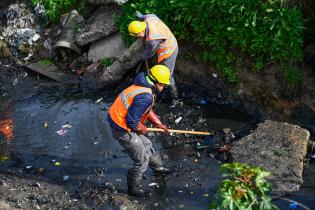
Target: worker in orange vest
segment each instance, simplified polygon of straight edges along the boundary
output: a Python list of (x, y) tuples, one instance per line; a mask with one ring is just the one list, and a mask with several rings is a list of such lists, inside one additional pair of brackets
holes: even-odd
[(150, 121), (155, 127), (163, 129), (165, 133), (168, 133), (168, 128), (161, 121), (158, 116), (154, 113), (152, 109), (155, 99), (157, 93), (162, 91), (166, 85), (170, 85), (170, 72), (169, 68), (163, 65), (155, 65), (147, 72), (149, 73), (142, 72), (137, 75), (132, 85), (122, 91), (110, 108), (107, 117), (112, 130), (113, 135), (124, 148), (134, 162), (134, 164), (132, 168), (128, 170), (127, 180), (128, 192), (129, 195), (144, 197), (150, 195), (150, 193), (141, 189), (140, 184), (143, 174), (147, 169), (148, 165), (157, 174), (166, 174), (171, 172), (171, 169), (164, 167), (159, 153), (155, 151), (149, 138), (144, 135), (147, 133), (147, 128), (144, 124), (145, 120)]
[(153, 14), (143, 15), (139, 12), (135, 14), (140, 21), (132, 21), (128, 26), (128, 30), (130, 35), (135, 37), (142, 38), (144, 42), (145, 49), (142, 55), (142, 60), (146, 62), (155, 55), (157, 55), (157, 63), (162, 64), (166, 66), (170, 69), (171, 73), (170, 89), (172, 98), (171, 107), (175, 107), (178, 101), (178, 90), (175, 83), (174, 76), (174, 71), (176, 60), (178, 53), (178, 46), (177, 41), (175, 37), (166, 24), (160, 20), (157, 16)]

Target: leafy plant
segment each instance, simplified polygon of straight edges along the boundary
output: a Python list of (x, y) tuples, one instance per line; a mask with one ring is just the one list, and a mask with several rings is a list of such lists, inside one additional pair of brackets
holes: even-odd
[(43, 58), (38, 61), (40, 64), (47, 65), (54, 65), (55, 62), (50, 58)]
[(104, 68), (108, 67), (109, 66), (114, 62), (113, 59), (109, 58), (104, 58), (100, 60), (100, 65)]
[(284, 77), (287, 88), (290, 89), (295, 88), (302, 83), (303, 79), (301, 72), (299, 72), (297, 68), (292, 66), (287, 66), (285, 69), (285, 74), (284, 72), (285, 77)]
[(59, 20), (60, 16), (70, 11), (71, 9), (76, 8), (79, 12), (84, 14), (91, 10), (91, 5), (88, 4), (86, 0), (32, 0), (32, 2), (35, 6), (39, 3), (43, 3), (44, 7), (45, 7), (46, 13), (49, 18), (52, 22), (56, 22)]
[(223, 180), (217, 192), (211, 205), (211, 209), (223, 210), (224, 209), (234, 210), (239, 209), (250, 209), (269, 210), (278, 209), (271, 202), (271, 198), (268, 194), (271, 189), (271, 185), (267, 182), (265, 178), (271, 174), (258, 167), (251, 167), (245, 164), (237, 163), (229, 163), (221, 166), (220, 169), (226, 179)]
[(170, 28), (177, 38), (189, 41), (206, 49), (202, 56), (202, 60), (213, 63), (221, 70), (230, 82), (234, 82), (238, 79), (234, 68), (242, 68), (239, 64), (240, 57), (244, 59), (249, 59), (253, 63), (252, 67), (257, 71), (262, 71), (266, 64), (275, 64), (279, 66), (289, 63), (294, 65), (302, 59), (303, 34), (305, 29), (304, 25), (304, 21), (301, 10), (297, 6), (289, 7), (286, 0), (263, 1), (257, 0), (151, 0), (132, 0), (123, 5), (123, 15), (120, 19), (119, 25), (124, 37), (129, 40), (129, 43), (133, 41), (127, 31), (127, 26), (130, 21), (135, 20), (135, 11), (139, 11), (144, 14), (153, 13), (157, 14)]

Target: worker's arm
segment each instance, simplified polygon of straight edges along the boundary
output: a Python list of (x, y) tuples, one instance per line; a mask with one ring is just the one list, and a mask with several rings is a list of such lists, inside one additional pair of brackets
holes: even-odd
[(166, 125), (163, 123), (162, 122), (159, 117), (155, 114), (155, 112), (151, 109), (148, 115), (148, 118), (147, 118), (155, 127), (163, 129), (165, 133), (169, 133), (169, 131)]
[(142, 59), (143, 61), (147, 61), (149, 59), (153, 57), (157, 50), (159, 46), (163, 41), (164, 40), (152, 40), (145, 42), (145, 47), (144, 51), (142, 55)]
[(137, 19), (141, 21), (144, 21), (146, 18), (151, 17), (158, 17), (154, 14), (150, 14), (144, 15), (140, 12), (138, 11), (136, 11), (136, 15), (135, 13)]
[(136, 132), (138, 129), (139, 124), (142, 117), (151, 105), (152, 103), (152, 95), (148, 93), (142, 93), (134, 97), (134, 99), (132, 105), (129, 107), (127, 116), (126, 117), (126, 121), (127, 125), (132, 131)]

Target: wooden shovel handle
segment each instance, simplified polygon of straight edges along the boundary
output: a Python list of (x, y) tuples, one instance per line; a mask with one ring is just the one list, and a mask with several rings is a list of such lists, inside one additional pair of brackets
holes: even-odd
[[(168, 129), (170, 133), (179, 133), (188, 134), (203, 135), (213, 135), (213, 132), (206, 132), (196, 131), (182, 130)], [(159, 128), (147, 128), (148, 131), (159, 132), (164, 132), (164, 130)]]

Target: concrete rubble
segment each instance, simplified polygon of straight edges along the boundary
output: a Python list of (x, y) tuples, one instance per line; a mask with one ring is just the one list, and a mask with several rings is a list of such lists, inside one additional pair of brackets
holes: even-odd
[(298, 190), (303, 183), (303, 179), (302, 175), (303, 171), (303, 160), (307, 153), (307, 148), (310, 138), (310, 132), (298, 126), (282, 122), (276, 122), (267, 120), (266, 122), (260, 123), (257, 129), (251, 134), (240, 139), (232, 144), (231, 153), (235, 162), (245, 163), (252, 166), (258, 166), (263, 168), (271, 173), (270, 180), (273, 186), (274, 192), (293, 192)]

